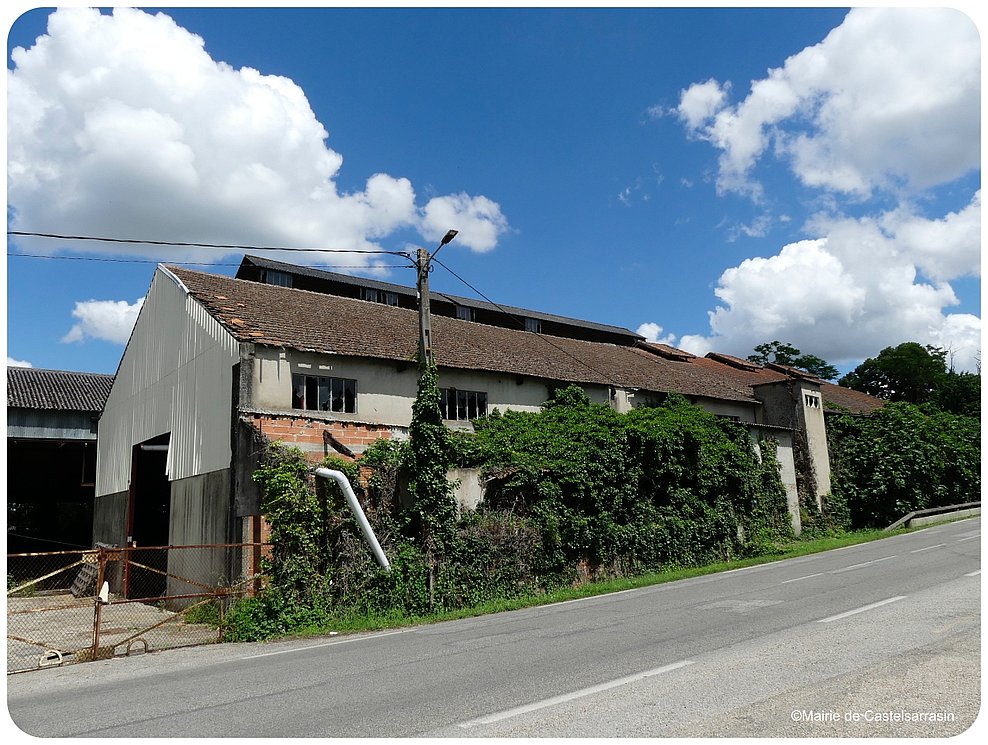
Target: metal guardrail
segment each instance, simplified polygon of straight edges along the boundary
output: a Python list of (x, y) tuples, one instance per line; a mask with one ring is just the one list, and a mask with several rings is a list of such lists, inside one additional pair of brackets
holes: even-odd
[(978, 501), (932, 508), (930, 508), (911, 512), (884, 529), (887, 532), (897, 528), (917, 517), (929, 515), (939, 514), (974, 508), (980, 508), (982, 502)]

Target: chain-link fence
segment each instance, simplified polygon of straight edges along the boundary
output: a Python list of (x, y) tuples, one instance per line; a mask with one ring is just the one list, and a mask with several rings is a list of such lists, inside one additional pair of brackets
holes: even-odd
[(253, 594), (261, 587), (260, 560), (264, 544), (221, 544), (211, 545), (123, 548), (100, 546), (92, 550), (7, 555), (7, 672), (11, 673), (48, 666), (219, 641), (223, 615), (236, 600)]

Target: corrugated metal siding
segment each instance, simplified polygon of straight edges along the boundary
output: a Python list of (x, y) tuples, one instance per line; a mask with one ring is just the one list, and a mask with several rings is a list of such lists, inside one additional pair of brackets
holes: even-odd
[(157, 269), (147, 297), (126, 350), (100, 422), (96, 495), (100, 496), (128, 489), (133, 445), (170, 431), (171, 437), (166, 469), (171, 481), (230, 467), (232, 366), (239, 360), (239, 345), (168, 272)]
[(96, 441), (94, 422), (95, 414), (88, 412), (79, 412), (12, 408), (7, 408), (7, 438), (70, 440)]

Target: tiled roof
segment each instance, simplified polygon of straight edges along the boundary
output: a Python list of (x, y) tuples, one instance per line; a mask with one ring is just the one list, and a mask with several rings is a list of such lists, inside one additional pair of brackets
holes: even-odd
[(7, 407), (15, 408), (93, 412), (97, 413), (102, 411), (114, 379), (112, 375), (18, 367), (7, 367)]
[[(418, 317), (415, 311), (366, 301), (234, 279), (173, 267), (168, 267), (237, 340), (321, 353), (409, 361), (414, 359), (418, 342)], [(553, 381), (601, 384), (752, 402), (752, 391), (729, 385), (682, 362), (666, 360), (634, 347), (550, 336), (433, 315), (432, 337), (435, 359), (441, 367), (531, 376)]]
[(857, 414), (867, 414), (882, 408), (885, 404), (884, 400), (865, 393), (830, 383), (824, 382), (821, 386), (821, 391), (825, 403), (842, 408)]
[[(706, 357), (694, 359), (694, 363), (707, 369), (712, 373), (729, 378), (737, 386), (750, 389), (754, 386), (774, 383), (791, 378), (798, 378), (820, 385), (821, 393), (825, 403), (841, 407), (853, 413), (866, 414), (881, 408), (885, 402), (881, 399), (831, 383), (822, 380), (804, 371), (787, 366), (774, 364), (762, 366), (725, 355), (710, 353)], [(733, 364), (734, 360), (744, 363), (745, 370), (741, 365)], [(726, 357), (728, 361), (721, 362)]]
[(695, 355), (663, 343), (644, 341), (639, 343), (638, 347), (667, 359), (684, 361), (695, 359)]
[[(460, 306), (496, 312), (504, 312), (519, 317), (525, 317), (605, 332), (627, 337), (629, 342), (643, 338), (638, 334), (621, 327), (504, 305), (498, 305), (488, 302), (460, 296), (443, 293), (433, 289), (431, 293), (434, 299), (446, 300)], [(386, 291), (413, 298), (417, 297), (416, 288), (365, 278), (342, 274), (305, 266), (286, 263), (246, 254), (241, 265), (241, 272), (246, 265), (252, 265), (263, 268), (351, 285), (357, 287), (366, 287)]]
[[(439, 367), (529, 376), (552, 381), (598, 384), (751, 403), (756, 403), (752, 385), (786, 380), (787, 374), (745, 361), (743, 366), (728, 364), (709, 357), (698, 357), (666, 345), (644, 344), (630, 346), (550, 336), (439, 316), (432, 316), (432, 348)], [(316, 292), (288, 288), (173, 267), (168, 267), (186, 286), (190, 292), (237, 340), (310, 352), (411, 362), (415, 358), (418, 342), (418, 314), (414, 310)], [(837, 395), (824, 392), (826, 401)]]

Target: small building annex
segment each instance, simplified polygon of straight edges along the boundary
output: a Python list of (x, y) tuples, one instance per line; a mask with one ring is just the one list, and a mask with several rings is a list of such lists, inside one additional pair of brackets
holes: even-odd
[(113, 380), (111, 375), (20, 367), (7, 367), (7, 544), (9, 553), (68, 550), (92, 546), (92, 521), (96, 471), (97, 422)]
[[(316, 460), (335, 452), (358, 454), (376, 439), (406, 437), (417, 386), (417, 312), (408, 303), (410, 288), (246, 257), (236, 278), (159, 265), (122, 359), (101, 420), (94, 526), (96, 540), (114, 544), (173, 545), (250, 541), (259, 535), (258, 498), (250, 478), (265, 438), (298, 445)], [(647, 341), (629, 330), (513, 308), (509, 322), (496, 306), (464, 298), (440, 296), (433, 303), (433, 347), (439, 369), (443, 415), (450, 427), (466, 427), (495, 408), (536, 411), (560, 387), (577, 383), (596, 401), (625, 411), (678, 392), (709, 411), (745, 424), (756, 438), (767, 434), (779, 442), (784, 475), (797, 528), (796, 473), (791, 453), (794, 433), (803, 433), (813, 459), (812, 494), (829, 492), (824, 407), (829, 401), (859, 412), (881, 403), (784, 367), (763, 367), (721, 355), (698, 356)]]

